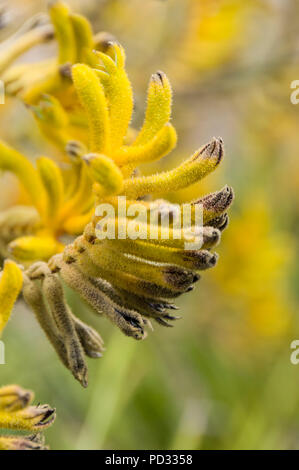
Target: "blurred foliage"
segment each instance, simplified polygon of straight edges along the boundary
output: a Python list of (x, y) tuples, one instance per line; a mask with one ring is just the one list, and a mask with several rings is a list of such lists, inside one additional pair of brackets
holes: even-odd
[[(299, 426), (299, 370), (290, 363), (290, 342), (298, 338), (299, 270), (296, 256), (298, 252), (299, 108), (290, 103), (290, 83), (298, 77), (299, 52), (296, 26), (299, 4), (290, 0), (144, 0), (78, 0), (70, 3), (89, 16), (97, 30), (106, 30), (115, 35), (127, 49), (129, 58), (128, 69), (138, 93), (135, 104), (138, 121), (142, 115), (147, 78), (154, 70), (162, 69), (170, 76), (176, 97), (173, 120), (179, 135), (179, 146), (172, 156), (149, 168), (161, 170), (178, 160), (200, 142), (219, 134), (226, 143), (226, 158), (221, 169), (199, 188), (204, 192), (215, 190), (225, 180), (236, 190), (236, 200), (230, 216), (230, 229), (223, 235), (218, 266), (206, 274), (199, 289), (180, 302), (183, 319), (167, 336), (159, 326), (146, 342), (135, 344), (105, 324), (100, 326), (107, 339), (105, 357), (100, 363), (90, 363), (90, 388), (82, 391), (58, 362), (30, 314), (20, 301), (6, 332), (6, 365), (1, 367), (1, 385), (17, 380), (24, 386), (34, 389), (42, 401), (53, 403), (57, 409), (56, 426), (47, 432), (47, 441), (52, 449), (97, 448), (128, 449), (205, 449), (298, 448)], [(35, 156), (41, 138), (38, 132), (29, 135), (30, 125), (20, 104), (9, 103), (0, 109), (3, 137)], [(0, 31), (2, 36), (43, 7), (43, 2), (17, 1), (9, 1), (8, 14), (15, 20)], [(175, 202), (198, 195), (198, 188), (166, 195)], [(89, 312), (76, 301), (72, 306), (82, 319), (89, 320)], [(11, 192), (11, 182), (6, 179), (4, 190)], [(5, 205), (6, 194), (0, 204)]]

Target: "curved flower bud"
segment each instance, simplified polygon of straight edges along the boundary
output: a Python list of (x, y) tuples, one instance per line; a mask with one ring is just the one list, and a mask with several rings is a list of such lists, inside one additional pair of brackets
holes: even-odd
[(47, 194), (48, 210), (48, 218), (54, 217), (62, 204), (64, 195), (64, 184), (62, 174), (59, 168), (56, 163), (52, 160), (46, 157), (40, 157), (37, 161), (37, 166)]
[(95, 191), (97, 195), (109, 195), (113, 194), (118, 193), (122, 190), (123, 184), (123, 176), (119, 168), (113, 161), (113, 160), (106, 156), (105, 155), (92, 153), (84, 156), (84, 160), (87, 165), (89, 173), (93, 180), (101, 186), (97, 188), (96, 186)]
[(11, 255), (16, 259), (22, 262), (32, 262), (36, 260), (47, 260), (54, 254), (63, 250), (64, 246), (52, 237), (50, 236), (24, 236), (14, 240), (8, 245), (8, 249)]
[(3, 271), (0, 274), (0, 303), (1, 307), (0, 316), (0, 336), (9, 318), (15, 302), (21, 290), (23, 281), (23, 277), (21, 269), (19, 268), (17, 264), (10, 260), (6, 260), (5, 262)]
[(32, 391), (23, 389), (17, 385), (9, 385), (0, 388), (0, 428), (21, 431), (29, 431), (35, 433), (31, 435), (24, 434), (20, 435), (16, 434), (12, 435), (0, 435), (0, 450), (44, 450), (49, 448), (45, 444), (44, 436), (39, 431), (47, 428), (54, 423), (56, 415), (55, 409), (47, 405), (29, 406), (35, 396)]
[(76, 59), (76, 43), (74, 31), (72, 26), (72, 22), (69, 15), (69, 9), (65, 3), (59, 1), (55, 1), (50, 3), (49, 13), (54, 27), (56, 40), (57, 40), (59, 49), (59, 53), (58, 60), (60, 64), (64, 64), (68, 62), (74, 63)]
[(37, 171), (31, 163), (21, 154), (7, 145), (0, 141), (0, 168), (5, 171), (9, 171), (15, 174), (23, 185), (31, 198), (33, 204), (41, 214), (44, 210), (46, 198), (45, 191)]
[(31, 406), (14, 412), (0, 411), (0, 428), (4, 428), (9, 429), (31, 431), (36, 431), (47, 428), (54, 422), (56, 415), (55, 409), (52, 408), (48, 405), (43, 405), (41, 406)]
[(152, 75), (149, 85), (147, 97), (147, 106), (144, 123), (133, 145), (139, 146), (144, 144), (154, 138), (154, 137), (169, 121), (171, 116), (172, 94), (171, 86), (167, 77), (163, 72), (160, 71)]
[(101, 84), (95, 72), (89, 66), (82, 64), (77, 64), (72, 67), (72, 76), (75, 88), (81, 103), (86, 112), (88, 118), (90, 133), (90, 150), (93, 152), (104, 153), (109, 149), (110, 139), (110, 132), (109, 113), (103, 86)]
[(152, 176), (142, 177), (126, 180), (124, 186), (124, 194), (130, 198), (135, 199), (146, 194), (174, 191), (190, 186), (203, 178), (217, 167), (223, 156), (223, 144), (222, 139), (214, 139), (199, 150), (192, 156), (178, 167), (173, 170)]

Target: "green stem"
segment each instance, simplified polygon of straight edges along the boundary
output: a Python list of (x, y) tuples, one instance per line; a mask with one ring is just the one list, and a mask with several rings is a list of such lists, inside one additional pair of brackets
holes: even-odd
[(76, 446), (77, 450), (91, 450), (103, 448), (112, 425), (121, 408), (122, 399), (125, 394), (127, 377), (137, 344), (137, 342), (120, 334), (117, 330), (111, 338), (105, 355), (99, 367), (88, 409)]

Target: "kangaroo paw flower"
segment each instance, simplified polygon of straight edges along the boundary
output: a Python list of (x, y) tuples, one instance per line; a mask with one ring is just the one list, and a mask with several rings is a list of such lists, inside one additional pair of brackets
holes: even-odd
[[(178, 136), (171, 120), (172, 90), (167, 76), (159, 71), (152, 75), (149, 82), (144, 120), (139, 131), (131, 126), (134, 100), (131, 84), (126, 71), (126, 55), (122, 46), (108, 33), (94, 34), (87, 19), (73, 12), (60, 0), (49, 4), (50, 27), (33, 29), (15, 40), (0, 56), (0, 77), (11, 94), (24, 101), (43, 135), (57, 150), (55, 161), (47, 156), (40, 156), (34, 164), (23, 154), (0, 141), (0, 169), (14, 174), (24, 188), (29, 206), (17, 206), (0, 213), (0, 255), (6, 259), (0, 278), (0, 334), (5, 326), (20, 291), (63, 364), (83, 386), (87, 386), (88, 371), (85, 357), (100, 358), (104, 351), (103, 340), (97, 331), (74, 315), (64, 294), (64, 284), (70, 287), (96, 314), (108, 319), (126, 335), (137, 340), (145, 338), (153, 320), (160, 325), (170, 327), (180, 318), (175, 313), (174, 299), (193, 290), (203, 271), (216, 265), (219, 256), (212, 250), (220, 241), (222, 231), (228, 225), (228, 211), (234, 196), (232, 188), (228, 186), (188, 203), (174, 204), (155, 196), (179, 191), (197, 183), (217, 169), (224, 157), (224, 145), (221, 138), (213, 138), (175, 168), (144, 177), (138, 167), (142, 163), (160, 160), (176, 146)], [(25, 396), (21, 390), (13, 387), (0, 394), (0, 417), (12, 428), (35, 430), (50, 425), (56, 412), (49, 407), (28, 407), (32, 396)], [(36, 44), (42, 44), (52, 38), (57, 42), (57, 55), (33, 64), (12, 62)], [(42, 448), (43, 444), (33, 437), (0, 437), (0, 448)], [(24, 265), (19, 267), (12, 258)], [(9, 421), (12, 412), (14, 420)]]
[(34, 406), (30, 405), (33, 400), (34, 396), (33, 392), (23, 389), (16, 385), (9, 385), (0, 388), (0, 428), (9, 430), (34, 432), (34, 435), (20, 435), (16, 434), (12, 436), (8, 435), (0, 435), (0, 450), (43, 450), (49, 448), (45, 444), (43, 435), (38, 432), (47, 428), (52, 425), (56, 417), (56, 410), (48, 405), (42, 405)]

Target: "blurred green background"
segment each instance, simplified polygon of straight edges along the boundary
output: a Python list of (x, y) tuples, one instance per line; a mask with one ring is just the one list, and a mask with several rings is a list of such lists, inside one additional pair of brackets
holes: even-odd
[[(220, 259), (215, 269), (204, 273), (196, 290), (179, 300), (182, 317), (172, 330), (157, 326), (144, 342), (138, 343), (123, 336), (104, 320), (95, 318), (77, 298), (69, 298), (75, 313), (97, 327), (105, 339), (107, 350), (100, 361), (89, 360), (89, 387), (85, 391), (61, 365), (30, 312), (20, 300), (5, 333), (6, 365), (0, 366), (1, 384), (16, 383), (35, 391), (38, 401), (56, 406), (58, 415), (55, 425), (46, 432), (48, 442), (53, 449), (299, 449), (299, 367), (290, 363), (290, 343), (299, 337), (298, 319), (299, 303), (298, 233), (299, 139), (299, 105), (290, 104), (291, 82), (299, 78), (298, 18), (299, 3), (290, 0), (78, 0), (68, 2), (91, 19), (95, 31), (110, 31), (125, 46), (128, 58), (127, 69), (136, 93), (135, 126), (142, 120), (147, 83), (151, 73), (161, 69), (168, 74), (174, 89), (173, 123), (178, 130), (179, 140), (177, 149), (160, 163), (143, 168), (148, 172), (169, 168), (215, 136), (222, 136), (226, 145), (226, 157), (220, 168), (204, 182), (177, 194), (164, 195), (173, 201), (187, 200), (230, 184), (235, 190), (236, 198), (230, 213), (230, 223), (218, 248)], [(14, 102), (0, 108), (1, 136), (35, 156), (44, 143), (37, 131), (32, 135), (33, 122), (22, 105)], [(7, 26), (1, 32), (3, 38), (36, 12), (45, 10), (45, 1), (5, 1)], [(2, 177), (1, 207), (13, 198), (10, 176)]]

